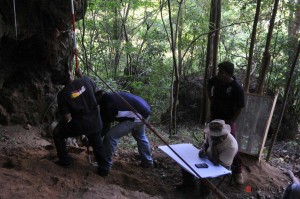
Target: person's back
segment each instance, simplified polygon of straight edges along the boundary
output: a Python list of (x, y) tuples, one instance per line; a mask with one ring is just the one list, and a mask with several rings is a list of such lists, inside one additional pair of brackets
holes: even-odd
[[(219, 159), (219, 164), (229, 169), (232, 164), (233, 160), (238, 150), (238, 145), (236, 140), (231, 134), (227, 134), (225, 138), (216, 146)], [(209, 136), (208, 139), (209, 146), (207, 150), (207, 153), (208, 159), (212, 159), (213, 154), (212, 151), (213, 139), (212, 141), (211, 136)]]
[(84, 77), (77, 79), (73, 80), (72, 83), (68, 84), (59, 92), (58, 97), (58, 108), (61, 114), (70, 113), (72, 118), (72, 122), (78, 130), (88, 132), (94, 132), (101, 128), (101, 122), (94, 93), (95, 93), (96, 86), (93, 81), (89, 78), (84, 76)]
[[(93, 148), (93, 152), (97, 161), (98, 165), (104, 165), (106, 162), (103, 156), (103, 146), (101, 136), (101, 130), (102, 126), (100, 114), (97, 106), (95, 94), (96, 86), (94, 82), (89, 77), (82, 77), (80, 70), (76, 69), (75, 73), (81, 78), (74, 80), (71, 72), (69, 70), (69, 76), (66, 77), (65, 86), (59, 93), (57, 99), (58, 107), (61, 118), (53, 133), (53, 137), (59, 160), (55, 164), (66, 167), (72, 165), (73, 159), (69, 154), (66, 147), (66, 143), (65, 139), (69, 137), (75, 137), (81, 135), (85, 135), (89, 141), (89, 145)], [(98, 174), (101, 176), (108, 176), (108, 171), (102, 168), (98, 167)]]
[(228, 122), (232, 120), (237, 109), (242, 108), (244, 105), (244, 97), (242, 88), (235, 79), (229, 83), (225, 83), (216, 76), (210, 79), (208, 83), (212, 85), (213, 90), (211, 98), (211, 120), (218, 119), (222, 119), (226, 121), (226, 123), (230, 123)]
[[(113, 93), (109, 92), (105, 92), (107, 93), (104, 93), (100, 101), (100, 111), (103, 121), (106, 122), (120, 121), (127, 120), (132, 118), (136, 118), (139, 119), (137, 117), (132, 111), (128, 105), (127, 102), (145, 119), (149, 117), (151, 110), (150, 112), (150, 107), (146, 101), (140, 97), (132, 94), (131, 93), (121, 92)], [(126, 100), (126, 102), (123, 101)]]
[[(112, 157), (115, 152), (117, 146), (120, 138), (127, 135), (131, 132), (134, 138), (137, 142), (138, 151), (140, 155), (141, 159), (141, 166), (146, 167), (153, 167), (153, 161), (151, 155), (151, 149), (150, 144), (147, 137), (145, 133), (146, 128), (145, 124), (141, 121), (142, 117), (146, 122), (148, 120), (150, 113), (150, 107), (146, 101), (140, 97), (129, 93), (121, 92), (114, 93), (108, 92), (104, 92), (99, 91), (96, 95), (98, 103), (100, 106), (100, 112), (104, 125), (103, 129), (105, 150), (107, 164), (100, 166), (106, 170), (110, 170), (112, 166)], [(117, 121), (119, 122), (112, 127), (111, 128), (111, 123)], [(133, 111), (131, 107), (134, 109)]]

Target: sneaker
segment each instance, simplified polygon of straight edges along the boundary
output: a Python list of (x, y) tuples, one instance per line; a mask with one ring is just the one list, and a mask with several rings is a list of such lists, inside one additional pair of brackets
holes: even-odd
[(244, 184), (244, 179), (242, 173), (237, 173), (239, 174), (234, 174), (233, 177), (235, 182), (240, 185)]

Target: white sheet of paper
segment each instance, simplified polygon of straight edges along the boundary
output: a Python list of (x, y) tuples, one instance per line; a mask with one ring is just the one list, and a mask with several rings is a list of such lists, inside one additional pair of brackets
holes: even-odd
[[(198, 149), (191, 144), (188, 144), (185, 143), (181, 144), (169, 145), (180, 157), (194, 169), (201, 178), (212, 178), (228, 174), (232, 173), (231, 172), (231, 171), (220, 165), (219, 166), (215, 166), (211, 161), (206, 158), (204, 158), (200, 159), (198, 155), (199, 149)], [(169, 147), (165, 145), (166, 146), (159, 146), (158, 148), (160, 149), (168, 155), (187, 171), (192, 174), (196, 177), (198, 178), (198, 176), (180, 159)], [(200, 163), (206, 163), (208, 166), (208, 168), (199, 168), (195, 167), (195, 164), (199, 164)]]

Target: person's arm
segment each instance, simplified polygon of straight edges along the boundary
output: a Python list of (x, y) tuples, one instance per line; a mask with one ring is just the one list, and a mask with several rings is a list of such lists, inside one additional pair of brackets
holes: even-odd
[(60, 122), (65, 123), (67, 123), (71, 121), (72, 119), (71, 112), (70, 114), (69, 106), (65, 98), (63, 93), (59, 92), (57, 97), (58, 109), (58, 110), (60, 114)]
[(69, 112), (67, 115), (66, 113), (63, 117), (63, 119), (65, 123), (69, 123), (72, 119), (71, 115)]
[(300, 184), (299, 179), (295, 176), (291, 170), (288, 170), (287, 173), (290, 177), (293, 183), (298, 184)]
[(210, 101), (211, 101), (213, 96), (212, 93), (212, 80), (210, 80), (212, 79), (208, 80), (207, 86), (206, 90), (207, 88), (207, 95)]
[(201, 158), (203, 158), (207, 156), (207, 150), (209, 145), (208, 142), (208, 138), (206, 138), (199, 151), (198, 156)]
[(231, 120), (227, 122), (229, 122), (229, 125), (233, 124), (236, 120), (240, 114), (242, 110), (242, 108), (238, 108), (235, 112)]
[(228, 121), (230, 125), (234, 123), (242, 111), (242, 109), (243, 109), (245, 105), (245, 100), (243, 88), (238, 85), (236, 88), (237, 91), (236, 96), (236, 106), (234, 114), (230, 121)]
[(224, 150), (219, 154), (219, 163), (224, 166), (227, 167), (227, 166), (231, 166), (232, 163), (235, 156), (237, 152), (237, 148), (228, 148)]
[(101, 105), (101, 100), (104, 93), (105, 93), (104, 90), (98, 89), (97, 88), (95, 94), (96, 100), (98, 105)]
[(210, 160), (215, 166), (219, 166), (217, 165), (222, 164), (222, 162), (219, 157), (216, 157), (212, 156)]

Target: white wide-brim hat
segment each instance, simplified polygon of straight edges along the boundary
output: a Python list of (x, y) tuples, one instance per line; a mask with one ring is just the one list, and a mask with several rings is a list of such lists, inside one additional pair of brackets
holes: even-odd
[(226, 125), (224, 120), (216, 119), (212, 121), (205, 127), (204, 132), (211, 136), (220, 136), (228, 134), (231, 132), (231, 128), (230, 125), (227, 124)]

